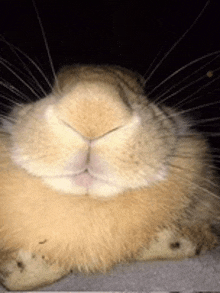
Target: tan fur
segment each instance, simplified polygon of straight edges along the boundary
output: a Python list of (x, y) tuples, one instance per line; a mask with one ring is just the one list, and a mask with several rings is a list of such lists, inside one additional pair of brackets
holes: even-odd
[[(118, 262), (136, 259), (142, 260), (159, 258), (163, 259), (168, 258), (175, 259), (194, 256), (200, 250), (212, 249), (217, 243), (217, 239), (211, 230), (211, 224), (219, 218), (219, 200), (216, 195), (215, 179), (212, 171), (208, 145), (202, 136), (189, 130), (186, 123), (172, 110), (167, 108), (161, 109), (150, 103), (144, 95), (142, 84), (138, 82), (134, 73), (115, 67), (77, 67), (64, 69), (58, 77), (59, 84), (55, 85), (54, 92), (43, 100), (15, 111), (12, 115), (17, 119), (14, 125), (6, 122), (4, 127), (10, 134), (1, 134), (0, 149), (2, 165), (0, 180), (0, 244), (1, 256), (0, 269), (3, 284), (8, 288), (14, 290), (31, 289), (44, 284), (53, 282), (71, 270), (78, 270), (86, 272), (105, 271)], [(39, 266), (48, 266), (58, 266), (53, 275), (49, 273), (46, 281), (41, 278), (38, 267), (34, 275), (29, 261), (24, 279), (15, 270), (6, 277), (7, 265), (25, 253), (36, 254), (40, 259)], [(68, 178), (86, 163), (98, 179), (96, 188), (79, 188)], [(165, 112), (173, 114), (173, 119), (168, 119)], [(25, 265), (25, 256), (21, 260)], [(10, 256), (4, 260), (6, 254)]]

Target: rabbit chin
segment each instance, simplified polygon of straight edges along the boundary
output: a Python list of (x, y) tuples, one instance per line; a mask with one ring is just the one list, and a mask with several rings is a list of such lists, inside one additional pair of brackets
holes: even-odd
[(42, 178), (46, 185), (51, 187), (57, 191), (74, 195), (79, 196), (103, 197), (104, 198), (111, 197), (123, 192), (125, 188), (120, 186), (116, 186), (109, 183), (93, 177), (85, 173), (80, 175), (75, 176), (53, 177), (46, 177)]

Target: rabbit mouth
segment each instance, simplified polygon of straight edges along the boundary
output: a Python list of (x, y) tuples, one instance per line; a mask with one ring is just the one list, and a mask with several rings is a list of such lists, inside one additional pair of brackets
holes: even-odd
[(71, 174), (65, 175), (49, 176), (41, 177), (46, 185), (51, 187), (56, 190), (66, 193), (73, 194), (76, 196), (87, 195), (85, 196), (100, 197), (105, 198), (114, 196), (124, 191), (124, 188), (108, 181), (99, 177), (99, 175), (94, 174), (87, 169), (85, 169), (79, 173), (70, 175)]
[(108, 182), (108, 181), (98, 177), (86, 169), (86, 170), (78, 174), (73, 177), (74, 184), (79, 186), (84, 187), (88, 189), (92, 187), (97, 182), (105, 184), (112, 185), (112, 184)]
[(84, 172), (79, 174), (75, 176), (74, 177), (74, 183), (79, 186), (81, 186), (87, 188), (91, 187), (93, 185), (94, 181), (98, 180), (87, 171)]

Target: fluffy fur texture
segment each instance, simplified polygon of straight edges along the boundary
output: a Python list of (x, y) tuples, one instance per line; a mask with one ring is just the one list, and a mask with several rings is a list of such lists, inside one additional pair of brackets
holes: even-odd
[(0, 275), (3, 284), (10, 290), (22, 290), (31, 289), (51, 283), (74, 270), (86, 272), (106, 271), (118, 262), (153, 259), (177, 259), (194, 256), (217, 245), (217, 238), (212, 230), (213, 225), (219, 221), (220, 211), (217, 185), (208, 144), (201, 135), (191, 130), (186, 119), (172, 109), (154, 104), (148, 100), (144, 93), (144, 83), (142, 77), (125, 69), (112, 66), (75, 66), (65, 68), (60, 72), (52, 93), (40, 101), (15, 108), (10, 117), (4, 121), (0, 142), (1, 166), (0, 187)]

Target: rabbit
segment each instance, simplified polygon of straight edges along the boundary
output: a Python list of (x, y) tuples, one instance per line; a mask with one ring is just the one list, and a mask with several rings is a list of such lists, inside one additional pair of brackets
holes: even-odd
[(0, 281), (9, 290), (31, 290), (50, 284), (73, 272), (81, 272), (87, 274), (99, 272), (105, 273), (115, 265), (121, 263), (159, 259), (177, 260), (197, 256), (217, 246), (219, 242), (215, 227), (219, 223), (220, 213), (219, 186), (208, 141), (203, 135), (193, 129), (190, 119), (176, 109), (149, 100), (145, 90), (145, 80), (141, 75), (128, 69), (111, 65), (75, 65), (62, 68), (55, 79), (52, 91), (41, 100), (15, 106), (9, 116), (2, 120), (0, 140), (1, 167), (0, 186)]

